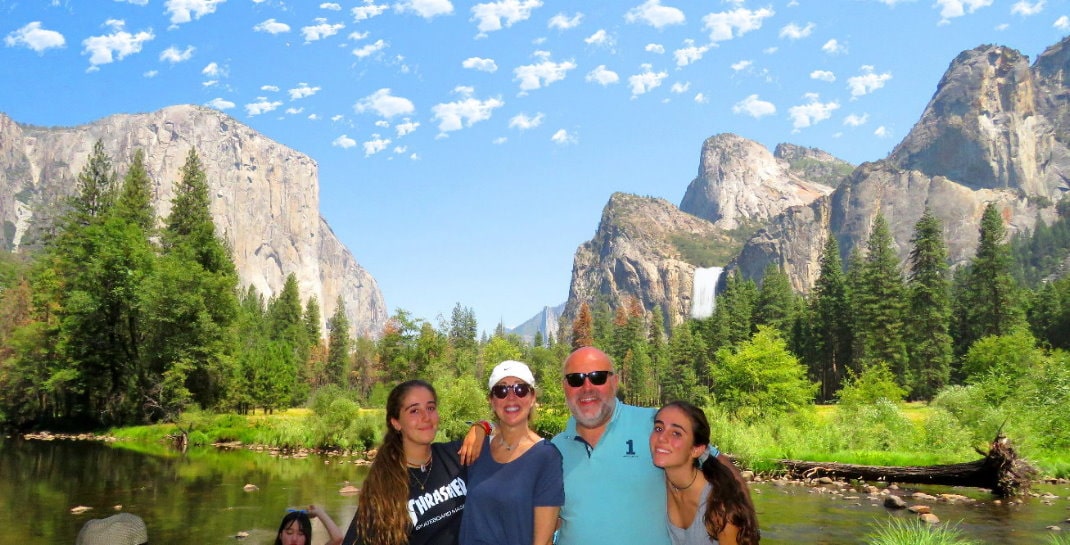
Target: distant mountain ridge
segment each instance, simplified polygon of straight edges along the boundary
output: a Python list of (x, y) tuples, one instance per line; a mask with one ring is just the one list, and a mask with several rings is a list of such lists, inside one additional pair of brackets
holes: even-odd
[(281, 292), (288, 274), (295, 274), (302, 297), (316, 296), (325, 317), (332, 315), (341, 296), (354, 334), (377, 336), (386, 322), (386, 304), (374, 278), (358, 263), (320, 215), (317, 164), (311, 158), (267, 138), (223, 113), (202, 106), (178, 105), (150, 113), (114, 115), (82, 126), (45, 128), (19, 124), (0, 113), (0, 222), (3, 226), (0, 249), (11, 250), (38, 245), (53, 222), (63, 199), (75, 193), (77, 177), (98, 138), (121, 176), (137, 149), (144, 150), (146, 170), (152, 182), (157, 217), (166, 218), (183, 162), (191, 147), (195, 147), (203, 163), (212, 195), (211, 209), (218, 232), (231, 247), (241, 284), (255, 286), (266, 298)]

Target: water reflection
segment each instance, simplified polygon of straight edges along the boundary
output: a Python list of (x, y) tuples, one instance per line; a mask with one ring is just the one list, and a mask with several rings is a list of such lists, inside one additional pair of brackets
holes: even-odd
[[(112, 447), (97, 443), (58, 441), (49, 442), (0, 439), (0, 528), (0, 545), (34, 543), (73, 545), (79, 528), (88, 520), (112, 515), (115, 504), (142, 517), (148, 526), (150, 543), (270, 544), (285, 509), (315, 503), (323, 505), (341, 527), (347, 526), (354, 514), (356, 498), (338, 493), (347, 481), (359, 484), (368, 469), (338, 458), (279, 459), (260, 452), (193, 449), (183, 456), (163, 448), (127, 445)], [(847, 490), (840, 493), (820, 492), (806, 487), (757, 484), (753, 496), (763, 530), (763, 544), (859, 544), (873, 528), (873, 524), (888, 517), (914, 515), (889, 511), (863, 494)], [(1061, 524), (1069, 532), (1070, 486), (1041, 486), (1038, 491), (1056, 494), (1058, 499), (1029, 498), (1023, 505), (997, 505), (989, 495), (976, 490), (924, 487), (930, 495), (946, 492), (968, 495), (979, 502), (954, 504), (931, 502), (934, 511), (944, 522), (957, 522), (965, 534), (984, 543), (998, 545), (1044, 544), (1051, 532), (1044, 527)], [(314, 543), (323, 543), (326, 535), (321, 526), (314, 527)], [(80, 504), (93, 509), (77, 516), (69, 511)], [(250, 482), (259, 488), (252, 493), (242, 489)], [(250, 535), (239, 542), (233, 537), (241, 531)]]

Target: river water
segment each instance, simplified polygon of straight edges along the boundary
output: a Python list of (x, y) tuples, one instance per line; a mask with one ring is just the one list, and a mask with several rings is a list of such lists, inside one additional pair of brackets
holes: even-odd
[[(157, 446), (110, 446), (95, 442), (69, 441), (25, 441), (8, 438), (0, 441), (0, 545), (47, 544), (73, 545), (80, 527), (88, 520), (113, 515), (117, 506), (146, 520), (152, 545), (187, 543), (245, 545), (270, 545), (286, 508), (300, 508), (312, 502), (324, 506), (341, 528), (349, 524), (355, 510), (356, 497), (339, 493), (347, 483), (360, 484), (368, 470), (348, 458), (330, 457), (285, 458), (244, 450), (193, 449), (182, 455)], [(848, 490), (835, 493), (801, 486), (758, 483), (752, 489), (763, 533), (762, 544), (860, 544), (872, 530), (874, 523), (892, 516), (914, 516), (885, 509), (878, 501)], [(995, 545), (1045, 544), (1051, 531), (1044, 527), (1058, 524), (1070, 533), (1070, 488), (1066, 485), (1041, 485), (1035, 491), (1056, 496), (1027, 498), (1021, 505), (998, 504), (983, 491), (934, 487), (920, 488), (930, 494), (949, 492), (971, 496), (979, 501), (960, 504), (932, 503), (933, 510), (943, 521), (957, 524), (965, 535)], [(322, 544), (326, 534), (319, 525), (314, 526), (314, 544)], [(78, 515), (70, 510), (81, 505), (92, 509)], [(246, 484), (256, 485), (256, 490), (245, 491)]]

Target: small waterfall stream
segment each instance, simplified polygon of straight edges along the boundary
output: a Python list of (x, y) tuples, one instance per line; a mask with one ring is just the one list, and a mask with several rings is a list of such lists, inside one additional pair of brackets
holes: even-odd
[(716, 267), (702, 268), (696, 267), (694, 273), (692, 298), (691, 317), (698, 319), (707, 318), (711, 316), (715, 308), (715, 298), (716, 286), (723, 271), (723, 267)]

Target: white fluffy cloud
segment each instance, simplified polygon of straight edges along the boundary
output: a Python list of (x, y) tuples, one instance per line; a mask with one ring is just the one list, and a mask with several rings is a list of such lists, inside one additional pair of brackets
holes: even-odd
[(261, 32), (266, 32), (272, 34), (276, 34), (288, 32), (291, 30), (289, 25), (277, 21), (273, 18), (264, 21), (258, 24), (253, 27), (254, 31)]
[(879, 138), (886, 138), (891, 136), (891, 132), (883, 125), (875, 129), (873, 134)]
[(852, 127), (857, 127), (865, 124), (868, 120), (868, 114), (859, 115), (855, 114), (850, 114), (844, 118), (843, 124)]
[(110, 19), (104, 25), (111, 27), (112, 33), (99, 36), (93, 36), (83, 40), (83, 54), (90, 54), (91, 69), (95, 69), (98, 65), (111, 63), (116, 59), (121, 60), (129, 55), (140, 52), (145, 42), (150, 41), (156, 36), (150, 31), (142, 31), (132, 34), (124, 30), (125, 21)]
[(815, 23), (807, 23), (803, 28), (793, 22), (781, 28), (779, 35), (780, 38), (786, 38), (792, 40), (802, 39), (811, 35), (815, 27)]
[(566, 30), (577, 27), (581, 24), (583, 17), (583, 13), (577, 13), (570, 17), (561, 12), (551, 17), (547, 27), (560, 30)]
[(672, 85), (670, 89), (672, 93), (679, 94), (685, 93), (689, 90), (690, 86), (690, 82), (677, 82)]
[(356, 146), (357, 142), (353, 139), (349, 137), (345, 134), (342, 134), (332, 141), (331, 145), (335, 147), (339, 147), (344, 149), (348, 149)]
[(990, 6), (994, 0), (936, 0), (934, 6), (939, 6), (941, 19), (939, 24), (948, 24), (950, 20), (967, 14), (971, 14), (981, 8)]
[(683, 48), (675, 50), (674, 55), (677, 67), (683, 67), (693, 63), (701, 59), (704, 55), (711, 48), (710, 44), (699, 46), (695, 46), (693, 40), (687, 39)]
[(619, 82), (620, 78), (618, 74), (611, 70), (607, 69), (605, 65), (599, 65), (587, 74), (585, 78), (586, 82), (593, 82), (605, 86)]
[(827, 82), (834, 82), (836, 79), (834, 72), (823, 70), (815, 70), (810, 73), (809, 77), (815, 80)]
[(1057, 18), (1055, 22), (1053, 23), (1053, 27), (1061, 31), (1070, 31), (1070, 17), (1064, 15)]
[(262, 91), (277, 92), (280, 90), (278, 86), (272, 85), (262, 85), (260, 89)]
[(481, 100), (472, 97), (470, 88), (461, 87), (456, 90), (462, 95), (462, 99), (454, 102), (436, 104), (432, 108), (433, 117), (439, 122), (438, 128), (441, 133), (446, 133), (459, 130), (465, 127), (470, 127), (475, 123), (489, 119), (495, 109), (504, 106), (504, 102), (499, 98), (492, 98)]
[(600, 29), (583, 41), (589, 45), (593, 45), (605, 47), (612, 47), (615, 43), (614, 38), (608, 34), (606, 30)]
[(215, 12), (217, 5), (227, 0), (167, 0), (165, 3), (165, 11), (171, 15), (170, 22), (174, 25), (190, 22), (190, 21)]
[(407, 118), (405, 118), (402, 122), (397, 124), (395, 128), (396, 133), (399, 138), (407, 135), (413, 132), (420, 126), (420, 122), (414, 122)]
[(405, 0), (395, 5), (396, 10), (402, 12), (413, 12), (426, 19), (431, 19), (437, 16), (451, 14), (453, 11), (453, 4), (448, 0)]
[(539, 113), (534, 116), (529, 116), (524, 113), (520, 113), (510, 119), (509, 124), (509, 128), (515, 128), (522, 131), (535, 128), (541, 125), (544, 117), (544, 113)]
[(577, 138), (564, 129), (560, 129), (551, 136), (551, 141), (557, 144), (562, 145), (574, 144), (578, 142)]
[(514, 69), (514, 81), (519, 81), (519, 87), (524, 92), (541, 88), (557, 81), (563, 80), (569, 71), (577, 67), (576, 63), (570, 60), (558, 63), (549, 60), (545, 60), (540, 63), (520, 66)]
[(201, 74), (210, 77), (216, 77), (222, 74), (222, 70), (215, 61), (211, 62), (202, 69)]
[(843, 54), (847, 53), (847, 49), (846, 45), (841, 44), (835, 39), (830, 39), (821, 47), (822, 51), (828, 54), (834, 55)]
[(19, 46), (24, 46), (37, 52), (41, 53), (48, 49), (61, 47), (65, 47), (65, 37), (59, 32), (42, 28), (40, 21), (34, 21), (8, 34), (4, 39), (6, 46), (10, 47)]
[(196, 47), (188, 46), (185, 50), (181, 50), (174, 46), (170, 46), (159, 55), (159, 60), (162, 62), (169, 62), (173, 64), (186, 61), (191, 59)]
[(733, 70), (737, 72), (745, 70), (749, 68), (753, 65), (753, 61), (749, 60), (741, 60), (737, 62), (730, 65)]
[(376, 154), (388, 148), (392, 141), (390, 139), (381, 137), (378, 133), (372, 135), (371, 140), (367, 141), (362, 144), (366, 157)]
[(1013, 5), (1010, 13), (1025, 16), (1031, 16), (1042, 12), (1045, 7), (1046, 1), (1044, 0), (1039, 0), (1036, 2), (1029, 2), (1025, 0), (1020, 0)]
[(472, 20), (477, 22), (477, 29), (483, 34), (509, 27), (518, 22), (523, 21), (529, 18), (533, 10), (543, 5), (542, 0), (501, 0), (494, 2), (477, 4), (471, 8)]
[(630, 23), (641, 22), (659, 29), (669, 25), (683, 24), (687, 21), (684, 12), (678, 8), (661, 5), (660, 0), (648, 0), (641, 5), (633, 8), (628, 11), (625, 16), (626, 21)]
[(273, 111), (282, 105), (282, 101), (270, 101), (265, 97), (258, 97), (257, 102), (247, 104), (244, 106), (249, 116), (254, 116)]
[(318, 92), (321, 88), (317, 86), (315, 87), (310, 86), (306, 83), (300, 82), (297, 87), (287, 90), (291, 100), (297, 100), (311, 96)]
[(352, 8), (351, 12), (356, 22), (358, 22), (378, 16), (385, 12), (390, 7), (386, 4), (378, 5), (370, 0), (365, 0), (364, 5)]
[(838, 102), (834, 101), (824, 103), (820, 102), (819, 94), (813, 93), (808, 93), (804, 96), (808, 101), (807, 103), (795, 106), (789, 107), (789, 115), (792, 120), (793, 126), (793, 132), (798, 132), (800, 129), (809, 127), (819, 122), (830, 118), (833, 111), (837, 110), (840, 106)]
[(769, 8), (763, 8), (756, 10), (751, 10), (741, 7), (730, 11), (708, 14), (703, 19), (704, 29), (709, 31), (710, 40), (714, 42), (726, 41), (741, 36), (747, 32), (761, 28), (763, 20), (774, 15), (774, 11)]
[(657, 54), (665, 54), (665, 47), (661, 44), (654, 43), (650, 43), (645, 46), (645, 51)]
[(388, 44), (381, 39), (371, 44), (367, 44), (352, 51), (352, 54), (359, 58), (365, 58), (384, 49)]
[(491, 73), (496, 72), (498, 68), (496, 62), (492, 59), (477, 57), (472, 57), (464, 60), (462, 63), (462, 67), (479, 71)]
[(333, 24), (329, 23), (325, 18), (316, 18), (315, 21), (318, 24), (302, 27), (302, 33), (305, 39), (306, 43), (320, 40), (336, 34), (343, 29), (345, 25), (341, 23)]
[(776, 108), (774, 104), (770, 102), (761, 100), (757, 94), (752, 94), (733, 105), (732, 109), (733, 113), (750, 116), (756, 119), (776, 113)]
[(848, 78), (847, 83), (853, 98), (863, 96), (883, 87), (888, 80), (892, 79), (891, 73), (876, 74), (872, 66), (866, 65), (861, 67), (863, 74)]
[(225, 110), (234, 108), (236, 105), (234, 102), (226, 100), (220, 97), (218, 97), (213, 99), (206, 103), (207, 106), (220, 110)]
[(668, 72), (654, 72), (651, 64), (642, 64), (643, 72), (630, 76), (628, 79), (633, 98), (646, 93), (660, 86), (665, 78), (668, 76)]
[(375, 113), (380, 116), (388, 119), (397, 115), (411, 115), (415, 110), (415, 105), (408, 99), (392, 95), (390, 88), (383, 88), (378, 90), (373, 94), (363, 98), (354, 104), (354, 110), (358, 113), (362, 113), (370, 111)]
[(319, 7), (322, 9), (334, 11), (339, 11), (342, 9), (340, 4), (331, 2), (320, 3)]

